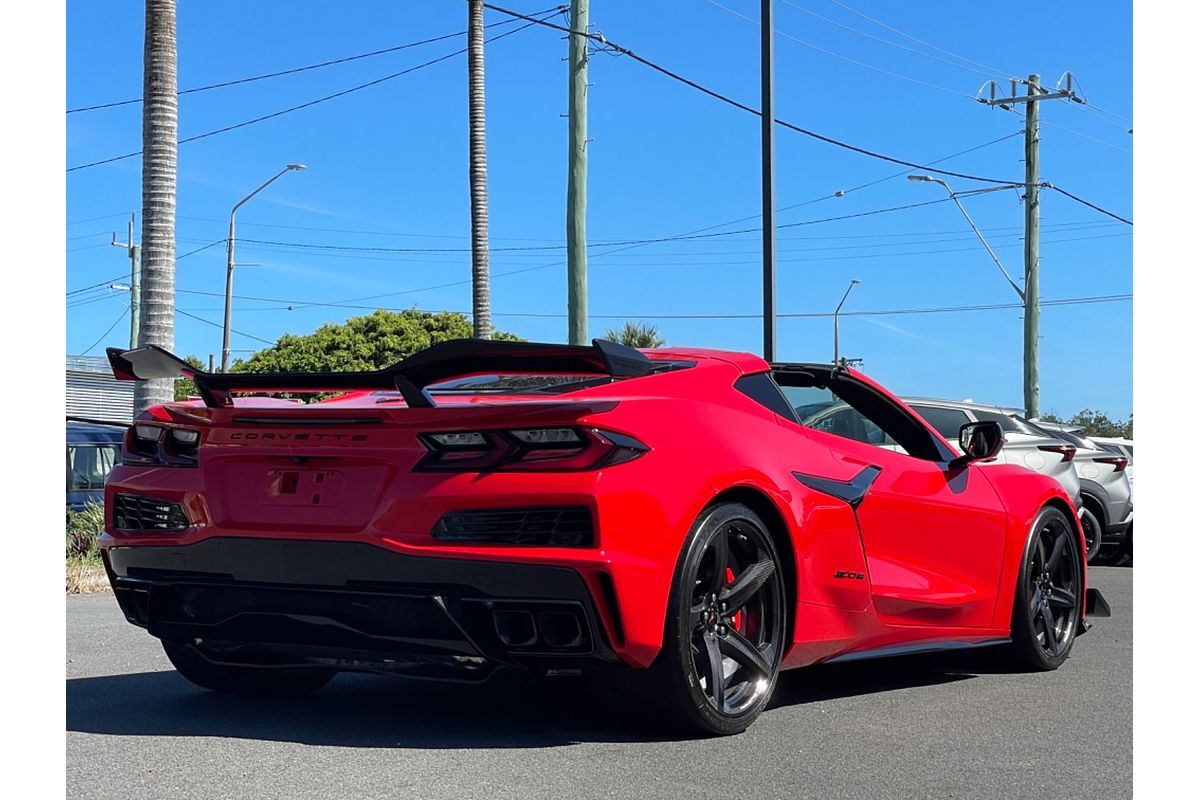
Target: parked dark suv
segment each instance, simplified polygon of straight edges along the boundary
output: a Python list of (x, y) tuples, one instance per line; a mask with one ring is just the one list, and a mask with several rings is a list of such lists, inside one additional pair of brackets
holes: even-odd
[(123, 425), (68, 418), (66, 428), (66, 506), (73, 511), (81, 511), (89, 500), (102, 505), (104, 483), (110, 471), (119, 461), (122, 439), (127, 427)]

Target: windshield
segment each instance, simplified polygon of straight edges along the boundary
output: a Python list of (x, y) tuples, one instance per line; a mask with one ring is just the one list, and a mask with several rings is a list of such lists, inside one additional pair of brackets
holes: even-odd
[(980, 409), (974, 409), (975, 416), (982, 421), (994, 421), (999, 423), (1004, 431), (1020, 433), (1033, 436), (1053, 437), (1057, 435), (1038, 427), (1029, 421), (1015, 415), (1011, 415)]

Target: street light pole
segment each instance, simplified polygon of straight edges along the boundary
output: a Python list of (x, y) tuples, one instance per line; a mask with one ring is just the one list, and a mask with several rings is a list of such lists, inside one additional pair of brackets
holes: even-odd
[(836, 367), (840, 365), (839, 348), (839, 314), (841, 309), (853, 287), (861, 282), (859, 279), (852, 279), (846, 291), (834, 312), (834, 357), (833, 362)]
[(992, 259), (1023, 303), (1025, 299), (1025, 293), (1015, 282), (1007, 272), (996, 255), (959, 200), (957, 195), (945, 181), (926, 175), (908, 175), (908, 180), (916, 182), (930, 182), (939, 184), (947, 190), (950, 198), (956, 205)]
[(230, 353), (230, 339), (232, 306), (235, 241), (235, 216), (238, 209), (249, 200), (287, 172), (297, 170), (305, 170), (307, 166), (300, 164), (289, 164), (233, 206), (231, 211), (227, 244), (227, 275), (225, 297), (221, 373), (228, 372)]

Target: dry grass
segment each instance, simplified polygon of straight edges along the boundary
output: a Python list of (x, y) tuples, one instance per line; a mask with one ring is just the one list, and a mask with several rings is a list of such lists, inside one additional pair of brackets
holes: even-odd
[(102, 562), (89, 560), (67, 559), (66, 564), (66, 594), (77, 594), (107, 592), (111, 590)]

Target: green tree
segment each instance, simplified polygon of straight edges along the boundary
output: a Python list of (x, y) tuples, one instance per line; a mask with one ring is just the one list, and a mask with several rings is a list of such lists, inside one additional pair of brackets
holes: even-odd
[[(294, 372), (371, 370), (384, 368), (435, 343), (455, 339), (472, 338), (472, 324), (465, 314), (450, 312), (434, 313), (413, 309), (398, 312), (378, 310), (368, 315), (348, 318), (345, 323), (328, 323), (307, 335), (284, 334), (274, 345), (254, 353), (249, 359), (235, 361), (230, 370), (241, 372)], [(497, 332), (491, 338), (503, 340), (521, 340), (512, 334)]]
[[(199, 393), (194, 382), (190, 379), (186, 378), (180, 378), (175, 380), (174, 387), (174, 398), (175, 402), (180, 402), (185, 400), (190, 396), (198, 396)], [(206, 369), (202, 361), (195, 355), (188, 355), (185, 359), (192, 367), (202, 371)]]
[(605, 331), (605, 339), (636, 348), (656, 348), (665, 346), (666, 342), (653, 324), (648, 323), (642, 324), (627, 320), (620, 330), (610, 328)]
[(1092, 436), (1132, 438), (1132, 414), (1128, 421), (1113, 420), (1101, 412), (1090, 409), (1085, 409), (1072, 416), (1070, 424), (1083, 427), (1084, 435)]

